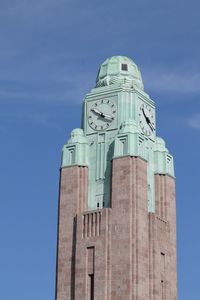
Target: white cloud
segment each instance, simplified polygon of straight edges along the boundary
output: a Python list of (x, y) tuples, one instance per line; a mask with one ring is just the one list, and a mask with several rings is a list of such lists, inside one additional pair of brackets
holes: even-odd
[(180, 71), (173, 71), (165, 70), (163, 67), (163, 70), (155, 70), (155, 68), (153, 72), (146, 71), (148, 72), (144, 72), (144, 83), (146, 88), (149, 89), (156, 91), (166, 92), (185, 93), (193, 93), (199, 94), (200, 92), (200, 73), (195, 71), (191, 70), (191, 68), (184, 72)]
[(188, 119), (188, 123), (189, 127), (194, 128), (192, 129), (200, 130), (200, 113), (196, 114), (192, 116)]
[[(78, 74), (72, 72), (69, 76), (61, 74), (60, 73), (56, 79), (53, 74), (52, 76), (46, 72), (46, 78), (41, 78), (37, 79), (34, 72), (25, 78), (24, 77), (25, 74), (19, 74), (19, 78), (8, 79), (3, 81), (0, 77), (0, 103), (42, 103), (66, 103), (67, 105), (81, 103), (86, 93), (93, 87), (94, 87), (95, 81), (91, 74), (83, 71)], [(54, 73), (59, 73), (59, 69), (54, 69)]]
[[(135, 19), (130, 8), (124, 15), (120, 8), (124, 7), (123, 3), (118, 0), (105, 6), (102, 2), (73, 0), (11, 0), (2, 0), (0, 4), (0, 33), (2, 37), (2, 45), (0, 51), (0, 101), (43, 101), (63, 101), (80, 103), (85, 94), (94, 84), (98, 66), (93, 62), (99, 58), (110, 56), (110, 52), (129, 53), (133, 50), (133, 55), (141, 57), (140, 61), (151, 59), (155, 60), (166, 51), (170, 52), (168, 34), (177, 31), (185, 34), (190, 23), (177, 23), (176, 9), (173, 13), (173, 18), (166, 17), (166, 12), (172, 13), (170, 4), (154, 5), (141, 0), (133, 1), (129, 0), (131, 8), (140, 8), (143, 18), (148, 17), (147, 21), (141, 22), (140, 14), (136, 13)], [(188, 59), (193, 60), (193, 56), (188, 54), (187, 65), (184, 71), (170, 69), (167, 65), (171, 62), (167, 58), (162, 67), (154, 65), (142, 73), (146, 91), (151, 90), (164, 92), (189, 93), (200, 93), (200, 74), (197, 67), (193, 69)], [(121, 20), (117, 23), (118, 18), (117, 14), (110, 15), (111, 8), (118, 7), (118, 13), (121, 11)], [(157, 22), (149, 22), (158, 18), (162, 19), (164, 14), (163, 27), (160, 31)], [(173, 51), (180, 51), (180, 44), (173, 45)], [(138, 43), (130, 43), (130, 38), (134, 34), (135, 41), (141, 41)], [(173, 22), (179, 26), (185, 26), (180, 30), (175, 27)], [(81, 59), (84, 59), (85, 69), (81, 64)], [(143, 9), (143, 4), (147, 5), (148, 9)], [(90, 63), (95, 67), (91, 71)], [(178, 65), (182, 64), (183, 60), (180, 60)], [(168, 33), (168, 26), (172, 27)], [(184, 10), (187, 15), (189, 10)]]

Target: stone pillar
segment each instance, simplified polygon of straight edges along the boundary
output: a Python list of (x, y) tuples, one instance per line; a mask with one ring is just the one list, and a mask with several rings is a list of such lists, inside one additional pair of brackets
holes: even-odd
[(147, 197), (147, 163), (142, 158), (129, 156), (125, 157), (117, 158), (113, 159), (112, 180), (112, 197), (111, 236), (111, 300), (121, 300), (136, 299), (145, 300), (149, 299), (149, 279), (147, 275), (149, 271), (149, 260), (148, 251), (149, 247), (148, 242), (148, 220)]
[(149, 214), (149, 220), (150, 260), (150, 300), (177, 300), (177, 288), (176, 255), (176, 218), (175, 195), (175, 185), (174, 178), (167, 175), (156, 174), (155, 179), (156, 212)]
[(57, 249), (56, 294), (56, 300), (74, 300), (75, 269), (76, 241), (76, 215), (82, 211), (86, 210), (87, 204), (88, 172), (88, 168), (80, 166), (73, 166), (69, 167), (61, 168), (60, 181), (60, 189), (58, 215), (58, 236)]

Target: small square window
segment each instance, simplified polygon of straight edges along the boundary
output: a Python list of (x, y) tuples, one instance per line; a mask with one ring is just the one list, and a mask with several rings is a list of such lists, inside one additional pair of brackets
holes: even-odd
[(126, 64), (122, 64), (121, 67), (122, 70), (124, 71), (128, 71), (128, 65)]

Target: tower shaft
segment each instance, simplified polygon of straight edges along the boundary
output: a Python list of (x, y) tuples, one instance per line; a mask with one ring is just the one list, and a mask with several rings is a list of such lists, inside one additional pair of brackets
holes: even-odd
[(88, 171), (87, 167), (76, 166), (62, 169), (61, 174), (59, 215), (58, 238), (57, 279), (56, 300), (92, 300), (125, 300), (129, 299), (136, 300), (177, 300), (176, 275), (176, 245), (175, 190), (174, 179), (167, 175), (155, 174), (156, 188), (156, 213), (149, 213), (147, 206), (147, 163), (140, 158), (128, 156), (112, 160), (112, 194), (111, 207), (87, 212), (86, 198), (87, 200)]
[(82, 128), (77, 128), (72, 131), (70, 138), (63, 148), (60, 178), (60, 186), (58, 216), (57, 267), (56, 274), (56, 300), (177, 300), (176, 241), (176, 222), (175, 181), (173, 163), (173, 159), (165, 145), (164, 140), (156, 136), (155, 104), (145, 92), (140, 71), (134, 62), (127, 57), (115, 56), (106, 60), (99, 69), (95, 88), (85, 96), (83, 107)]

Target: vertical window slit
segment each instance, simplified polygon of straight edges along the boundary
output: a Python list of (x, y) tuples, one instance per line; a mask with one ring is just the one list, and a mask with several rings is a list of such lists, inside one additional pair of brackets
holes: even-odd
[(161, 280), (161, 299), (164, 300), (164, 282), (165, 281)]
[(94, 300), (94, 274), (89, 274), (89, 299), (87, 300)]
[(166, 299), (165, 290), (165, 273), (166, 269), (165, 262), (166, 264), (165, 259), (165, 253), (161, 252), (161, 299), (164, 300)]

